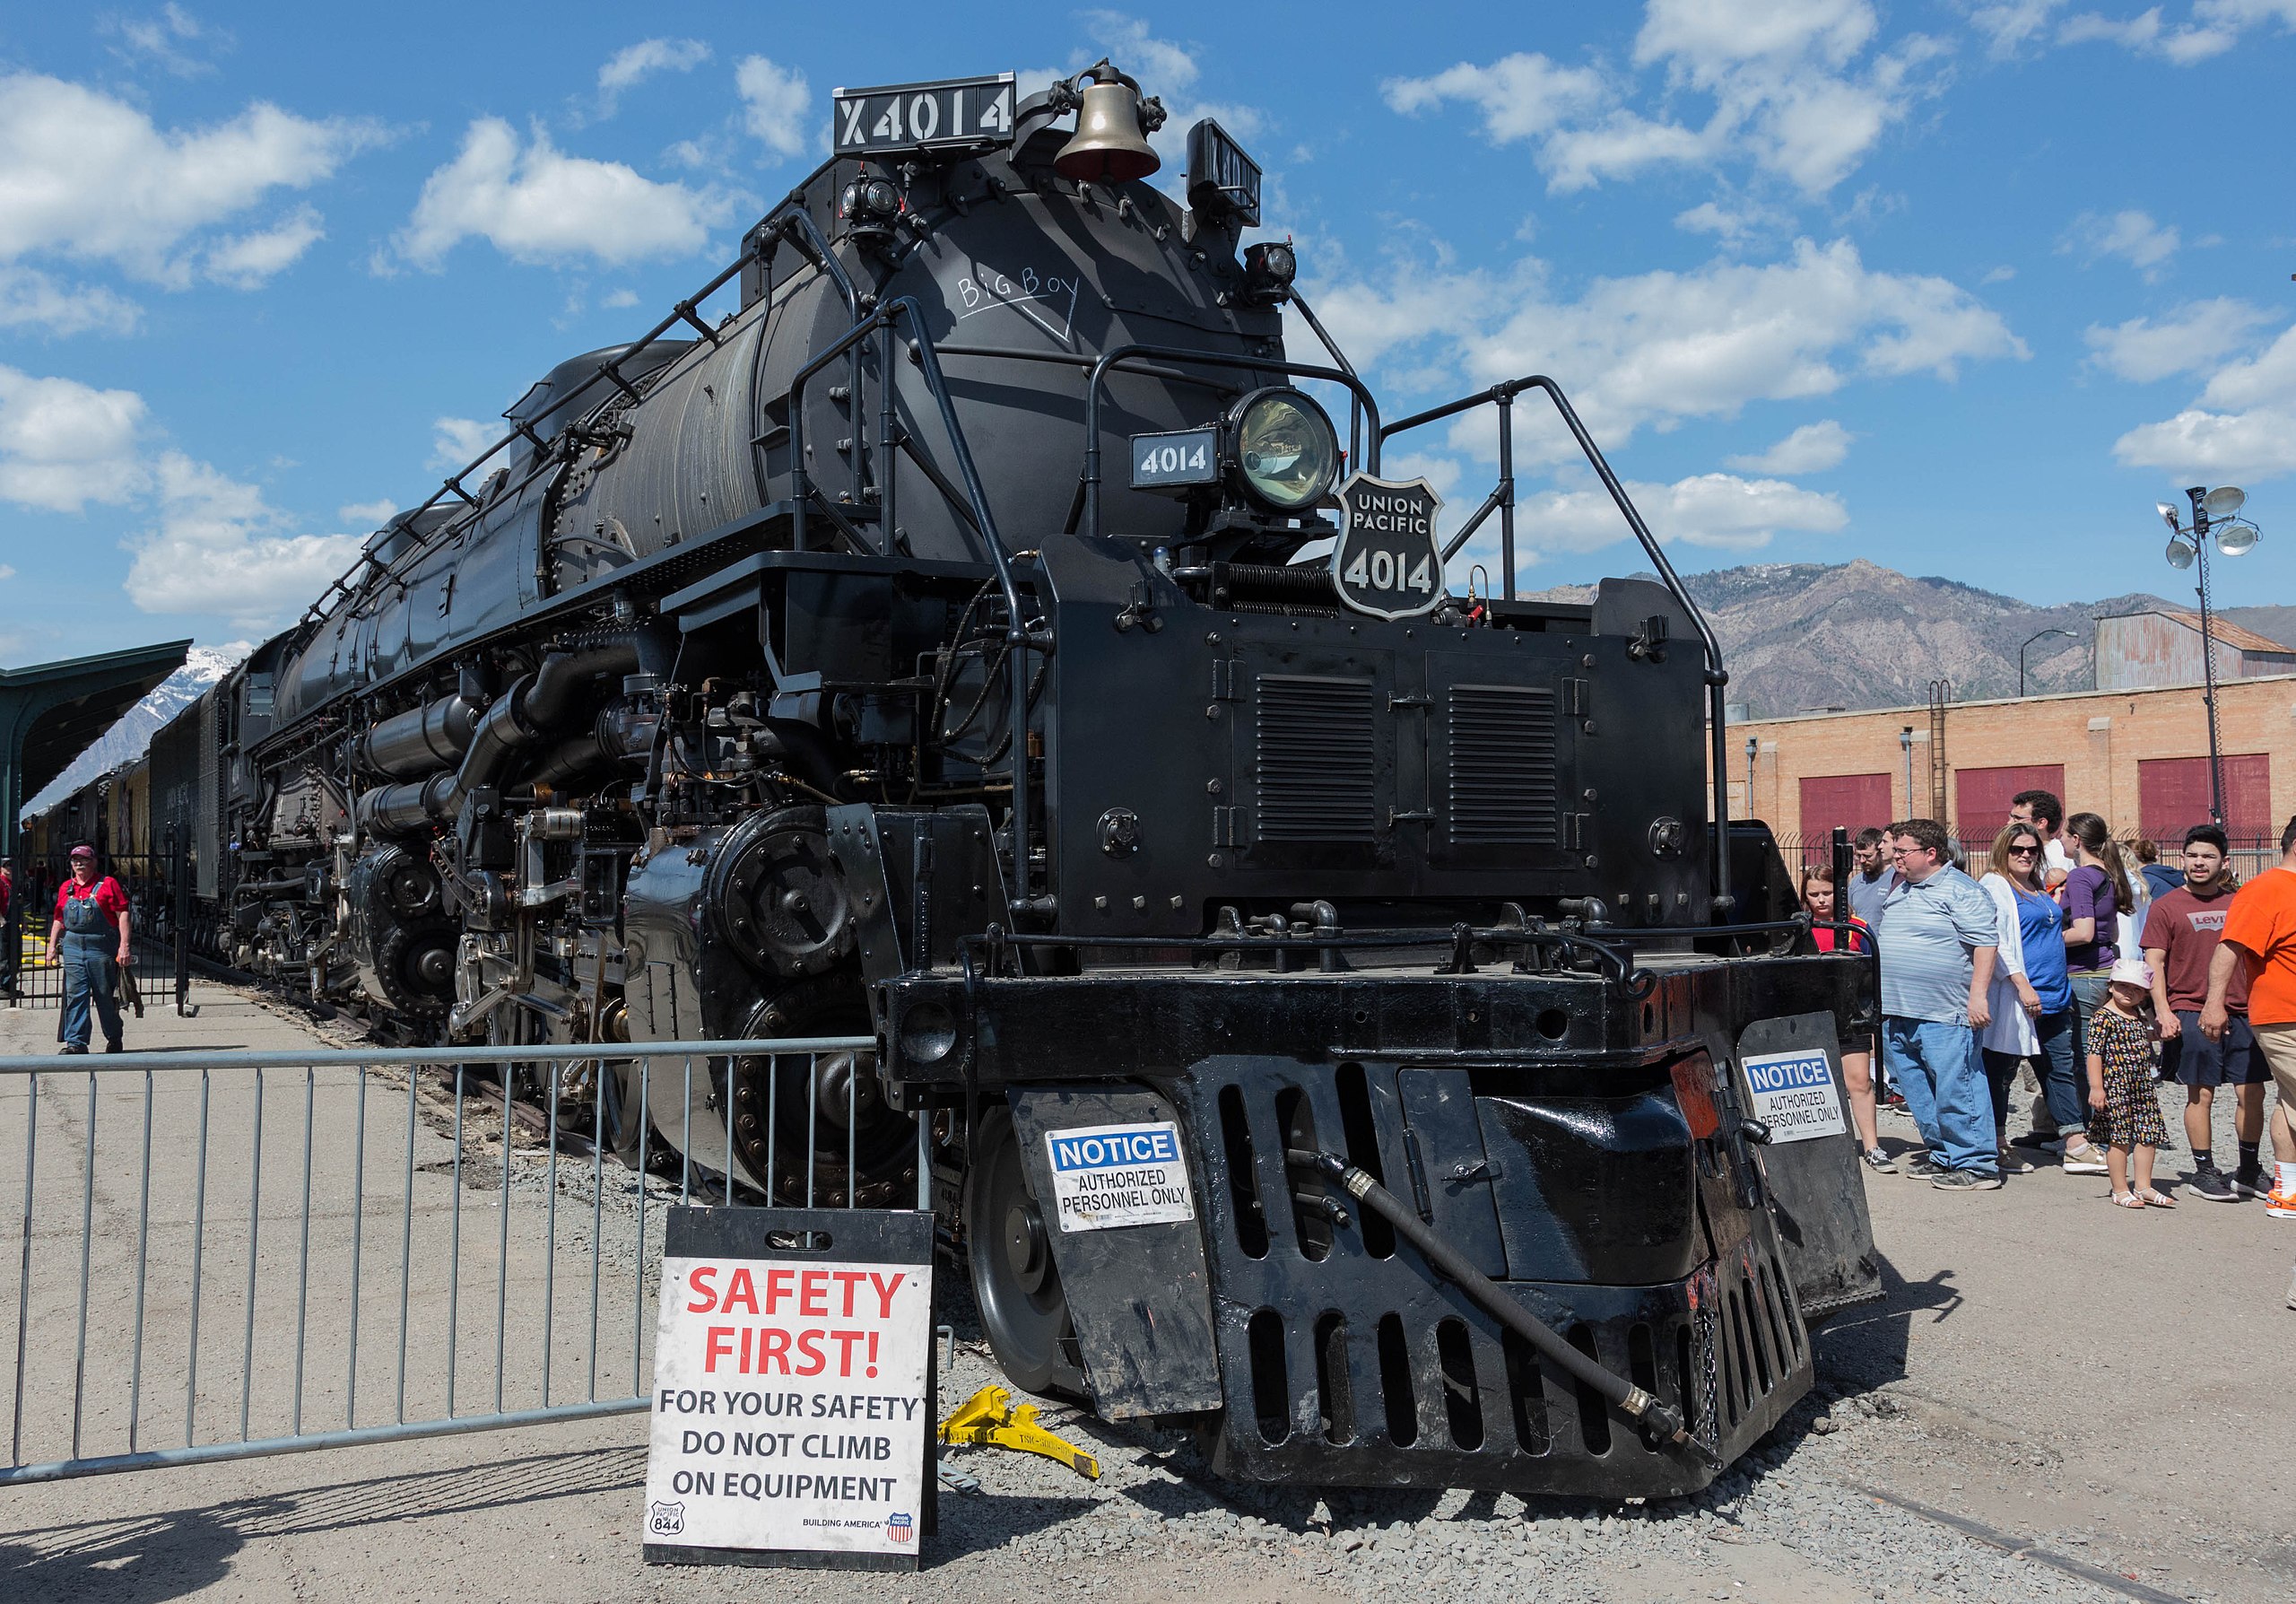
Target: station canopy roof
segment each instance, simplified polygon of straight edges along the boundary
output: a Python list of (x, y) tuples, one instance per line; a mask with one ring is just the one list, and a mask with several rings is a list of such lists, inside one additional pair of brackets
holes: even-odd
[(139, 701), (185, 663), (191, 642), (187, 640), (14, 669), (0, 668), (0, 765), (13, 764), (17, 769), (15, 798), (34, 797)]

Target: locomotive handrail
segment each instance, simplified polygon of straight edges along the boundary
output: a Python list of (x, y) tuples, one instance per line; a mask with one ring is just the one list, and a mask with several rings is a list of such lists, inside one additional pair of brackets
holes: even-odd
[(1083, 482), (1086, 532), (1094, 538), (1100, 535), (1100, 403), (1107, 372), (1122, 360), (1142, 356), (1166, 361), (1277, 372), (1335, 383), (1347, 387), (1365, 410), (1374, 428), (1366, 470), (1376, 475), (1378, 466), (1378, 412), (1370, 389), (1352, 371), (1267, 357), (1247, 357), (1135, 343), (1113, 347), (1095, 362), (1088, 385), (1085, 413), (1085, 461)]
[(1505, 597), (1514, 599), (1511, 405), (1514, 395), (1533, 388), (1546, 394), (1657, 570), (1671, 596), (1683, 608), (1700, 634), (1706, 656), (1711, 751), (1711, 802), (1715, 851), (1712, 879), (1717, 903), (1726, 906), (1729, 896), (1727, 763), (1724, 692), (1728, 677), (1718, 638), (1600, 450), (1554, 380), (1545, 375), (1531, 375), (1501, 382), (1478, 393), (1405, 418), (1378, 431), (1379, 440), (1489, 404), (1500, 406), (1500, 485), (1444, 555), (1450, 555), (1500, 498)]
[[(1335, 363), (1348, 374), (1354, 376), (1356, 370), (1324, 327), (1309, 303), (1294, 286), (1286, 290), (1286, 298), (1301, 314)], [(1361, 411), (1359, 404), (1352, 398), (1350, 411), (1350, 460), (1361, 460)]]
[[(906, 316), (912, 333), (911, 346), (941, 419), (971, 509), (972, 520), (988, 551), (1007, 607), (1007, 673), (1012, 691), (1009, 745), (1012, 760), (1011, 811), (1015, 893), (1008, 911), (1015, 917), (1031, 917), (1029, 851), (1028, 649), (1040, 644), (1048, 653), (1051, 639), (1038, 634), (1024, 615), (1012, 560), (996, 528), (979, 475), (948, 389), (920, 305), (912, 296), (899, 296), (884, 301), (796, 371), (789, 387), (788, 428), (791, 454), (792, 540), (803, 550), (806, 510), (813, 492), (804, 465), (803, 397), (805, 385), (831, 362), (877, 329), (891, 330), (896, 319)], [(894, 534), (889, 520), (881, 519), (885, 555), (891, 556)], [(893, 379), (888, 357), (880, 380), (890, 392)]]

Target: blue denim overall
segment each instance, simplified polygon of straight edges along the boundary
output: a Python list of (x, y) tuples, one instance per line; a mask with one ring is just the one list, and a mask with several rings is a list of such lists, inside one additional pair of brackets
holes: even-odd
[(116, 1050), (123, 1036), (117, 997), (119, 931), (114, 920), (100, 905), (95, 893), (105, 882), (99, 876), (82, 895), (76, 882), (65, 887), (61, 959), (65, 980), (64, 1036), (68, 1048), (85, 1050), (91, 1039), (90, 1005), (92, 1000), (107, 1044)]

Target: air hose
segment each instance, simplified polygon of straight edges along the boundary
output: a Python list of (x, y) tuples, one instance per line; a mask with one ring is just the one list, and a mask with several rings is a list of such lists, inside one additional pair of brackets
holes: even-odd
[(1367, 1172), (1328, 1152), (1286, 1149), (1290, 1167), (1323, 1174), (1385, 1220), (1440, 1274), (1561, 1370), (1616, 1406), (1640, 1428), (1714, 1469), (1720, 1460), (1686, 1427), (1680, 1415), (1656, 1397), (1585, 1355), (1515, 1301)]

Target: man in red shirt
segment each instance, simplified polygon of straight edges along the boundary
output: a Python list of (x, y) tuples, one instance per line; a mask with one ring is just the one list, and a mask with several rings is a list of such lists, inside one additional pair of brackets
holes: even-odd
[[(2153, 998), (2167, 1063), (2185, 1089), (2185, 1129), (2196, 1165), (2190, 1190), (2204, 1199), (2227, 1201), (2266, 1196), (2259, 1160), (2269, 1068), (2256, 1047), (2248, 1016), (2248, 988), (2245, 973), (2234, 972), (2224, 998), (2228, 1019), (2220, 1042), (2199, 1030), (2200, 1011), (2207, 1003), (2210, 967), (2218, 948), (2235, 886), (2226, 865), (2227, 837), (2216, 824), (2203, 824), (2186, 832), (2182, 859), (2185, 884), (2156, 896), (2144, 920), (2143, 944), (2153, 977)], [(2213, 1154), (2213, 1101), (2218, 1085), (2231, 1086), (2236, 1097), (2233, 1121), (2239, 1162), (2230, 1182), (2215, 1168)]]
[(129, 905), (116, 879), (98, 875), (93, 848), (83, 843), (70, 851), (72, 876), (59, 887), (48, 946), (49, 960), (63, 966), (65, 982), (63, 1053), (87, 1053), (91, 1042), (91, 1004), (103, 1028), (107, 1053), (124, 1050), (117, 993), (119, 969), (131, 962)]

